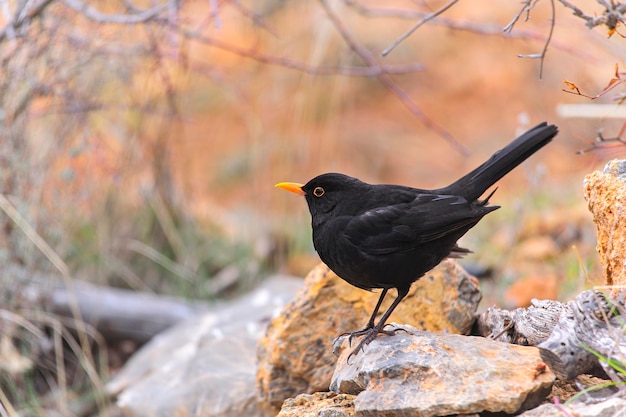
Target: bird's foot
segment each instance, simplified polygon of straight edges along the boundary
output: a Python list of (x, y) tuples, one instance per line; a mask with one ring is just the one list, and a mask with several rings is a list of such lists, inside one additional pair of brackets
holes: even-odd
[(350, 359), (364, 349), (364, 347), (376, 338), (379, 334), (383, 334), (388, 336), (392, 336), (396, 334), (396, 332), (401, 331), (407, 332), (407, 330), (401, 327), (397, 327), (391, 330), (385, 330), (385, 327), (392, 325), (390, 324), (386, 324), (382, 326), (376, 326), (357, 331), (352, 333), (346, 333), (350, 335), (350, 346), (351, 344), (351, 338), (355, 336), (363, 336), (359, 343), (355, 348), (349, 355), (347, 359), (348, 364), (350, 364)]
[(345, 332), (339, 335), (334, 339), (333, 344), (334, 344), (340, 339), (344, 337), (348, 336), (349, 344), (350, 347), (352, 344), (352, 339), (355, 337), (363, 336), (364, 335), (371, 331), (374, 327), (373, 325), (369, 325), (363, 329), (352, 332)]

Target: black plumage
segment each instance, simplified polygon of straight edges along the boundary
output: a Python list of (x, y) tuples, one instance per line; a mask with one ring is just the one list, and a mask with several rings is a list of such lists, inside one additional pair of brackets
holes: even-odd
[[(315, 177), (305, 184), (291, 183), (278, 183), (277, 187), (305, 195), (312, 218), (313, 244), (322, 261), (341, 278), (353, 285), (366, 290), (383, 289), (377, 305), (365, 328), (349, 334), (354, 336), (365, 335), (352, 354), (356, 353), (380, 333), (386, 333), (384, 326), (389, 316), (408, 292), (411, 284), (417, 280), (447, 257), (458, 257), (470, 251), (457, 246), (457, 240), (489, 213), (500, 207), (487, 205), (493, 192), (482, 200), (478, 200), (491, 186), (530, 156), (551, 141), (558, 132), (557, 127), (544, 122), (520, 136), (474, 170), (448, 186), (433, 190), (420, 189), (397, 185), (372, 185), (343, 174), (329, 173)], [(396, 288), (398, 292), (396, 299), (375, 324), (375, 319), (383, 299), (390, 288)]]

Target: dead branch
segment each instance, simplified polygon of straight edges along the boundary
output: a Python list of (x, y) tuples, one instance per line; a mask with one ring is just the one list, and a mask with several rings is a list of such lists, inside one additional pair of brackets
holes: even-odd
[[(466, 147), (456, 140), (451, 133), (428, 117), (415, 102), (411, 99), (409, 95), (394, 82), (389, 78), (388, 74), (383, 71), (379, 71), (376, 76), (381, 84), (396, 96), (414, 116), (415, 116), (427, 127), (435, 132), (448, 142), (458, 151), (465, 155), (469, 153)], [(372, 68), (381, 68), (373, 53), (359, 43), (343, 22), (332, 9), (326, 0), (321, 0), (321, 3), (327, 15), (348, 46)]]
[(564, 6), (572, 11), (574, 15), (586, 21), (586, 26), (590, 29), (600, 25), (605, 25), (609, 30), (609, 37), (615, 32), (618, 25), (626, 23), (625, 22), (624, 12), (626, 12), (626, 3), (621, 3), (613, 1), (608, 2), (603, 0), (595, 0), (605, 9), (601, 14), (593, 13), (593, 15), (586, 13), (580, 8), (566, 0), (557, 0)]
[(209, 310), (209, 304), (197, 301), (193, 302), (180, 298), (99, 286), (81, 281), (74, 281), (71, 289), (61, 284), (51, 287), (40, 282), (35, 282), (21, 289), (14, 296), (23, 299), (28, 297), (28, 307), (18, 309), (17, 313), (26, 317), (32, 317), (36, 312), (50, 314), (60, 318), (67, 317), (74, 321), (63, 322), (65, 327), (75, 327), (74, 302), (84, 323), (108, 341), (125, 340), (132, 340), (142, 344), (169, 327), (178, 322)]
[(135, 24), (147, 22), (153, 19), (163, 12), (172, 7), (177, 8), (178, 1), (172, 0), (166, 2), (143, 10), (133, 7), (128, 9), (128, 13), (124, 14), (109, 14), (102, 12), (95, 8), (79, 0), (62, 0), (63, 3), (72, 9), (81, 14), (85, 17), (98, 23), (129, 24)]
[(543, 359), (559, 378), (569, 380), (583, 373), (606, 373), (610, 375), (612, 371), (598, 359), (597, 354), (620, 363), (626, 362), (626, 339), (623, 334), (625, 326), (626, 314), (623, 293), (611, 298), (599, 291), (587, 290), (578, 295), (575, 300), (565, 303), (548, 300), (533, 300), (531, 308), (511, 311), (490, 308), (478, 317), (476, 327), (478, 334), (505, 342), (539, 347)]
[(388, 55), (394, 48), (406, 39), (418, 29), (419, 27), (435, 18), (451, 8), (455, 4), (459, 1), (457, 0), (451, 0), (449, 3), (443, 6), (435, 12), (428, 14), (422, 18), (415, 24), (406, 32), (394, 41), (380, 54), (384, 57)]
[[(381, 74), (405, 74), (423, 70), (423, 65), (418, 63), (406, 64), (386, 64), (374, 66), (323, 66), (311, 65), (290, 58), (277, 56), (263, 53), (253, 48), (247, 48), (235, 45), (216, 38), (210, 37), (202, 34), (197, 31), (192, 31), (182, 27), (171, 25), (177, 30), (186, 38), (195, 40), (199, 42), (242, 57), (248, 58), (261, 63), (278, 66), (299, 71), (313, 75), (338, 75), (362, 77), (375, 77)], [(203, 70), (201, 65), (195, 64), (196, 69)]]
[[(555, 17), (556, 13), (555, 9), (554, 0), (550, 0), (551, 12), (551, 22), (549, 32), (541, 52), (536, 54), (518, 54), (518, 57), (523, 58), (540, 59), (540, 63), (539, 78), (542, 79), (544, 62), (547, 51), (552, 38), (555, 24)], [(520, 11), (514, 16), (510, 23), (503, 28), (503, 32), (511, 32), (518, 21), (524, 13), (526, 16), (525, 21), (530, 20), (530, 12), (535, 7), (539, 0), (525, 0), (522, 4)]]
[[(503, 37), (513, 39), (526, 39), (540, 41), (546, 43), (547, 37), (535, 31), (527, 30), (516, 28), (515, 31), (505, 31), (501, 25), (490, 23), (484, 23), (465, 20), (454, 19), (439, 15), (429, 21), (430, 24), (441, 26), (455, 30), (471, 32), (476, 34), (483, 35)], [(418, 19), (423, 19), (430, 14), (419, 10), (394, 8), (388, 7), (371, 7), (362, 5), (355, 0), (344, 0), (345, 4), (352, 8), (361, 15), (369, 17), (382, 17), (413, 20)], [(558, 40), (559, 39), (550, 39), (550, 45), (555, 48), (580, 57), (586, 59), (591, 58), (590, 54), (580, 48)]]
[(577, 151), (577, 154), (585, 154), (594, 151), (604, 149), (609, 149), (617, 147), (622, 147), (626, 146), (626, 139), (623, 138), (624, 134), (626, 131), (626, 123), (625, 121), (620, 130), (616, 136), (612, 137), (604, 137), (602, 130), (598, 130), (596, 140), (586, 140), (590, 145), (588, 148)]

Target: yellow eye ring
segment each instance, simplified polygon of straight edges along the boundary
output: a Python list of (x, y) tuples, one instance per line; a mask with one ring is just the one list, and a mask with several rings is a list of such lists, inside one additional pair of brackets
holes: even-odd
[(321, 187), (317, 186), (313, 191), (313, 195), (319, 198), (320, 197), (321, 197), (325, 194), (325, 190)]

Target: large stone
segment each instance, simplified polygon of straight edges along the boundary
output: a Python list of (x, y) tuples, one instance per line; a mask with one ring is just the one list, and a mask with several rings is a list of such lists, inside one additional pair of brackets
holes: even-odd
[[(309, 273), (305, 280), (305, 286), (298, 294), (271, 323), (264, 338), (259, 342), (258, 357), (258, 385), (262, 397), (275, 407), (279, 407), (285, 399), (304, 393), (310, 393), (328, 390), (336, 360), (332, 353), (332, 341), (338, 334), (363, 328), (375, 306), (379, 293), (365, 291), (351, 286), (339, 278), (321, 263)], [(409, 294), (393, 313), (391, 320), (412, 325), (418, 328), (433, 331), (444, 331), (450, 333), (468, 333), (474, 321), (474, 315), (481, 297), (475, 279), (467, 274), (455, 261), (447, 260), (414, 284)], [(389, 293), (380, 311), (385, 311), (395, 295), (395, 289)]]
[(402, 325), (403, 331), (398, 331), (392, 336), (379, 336), (348, 361), (348, 357), (352, 350), (347, 337), (337, 341), (338, 364), (332, 379), (331, 390), (336, 392), (357, 395), (354, 401), (356, 416), (381, 416), (392, 417), (407, 416), (430, 417), (457, 414), (479, 413), (483, 411), (513, 413), (536, 406), (541, 403), (550, 392), (555, 376), (542, 361), (537, 348), (507, 344), (483, 338), (449, 334), (433, 334)]
[(626, 285), (626, 265), (625, 261), (626, 253), (626, 160), (614, 160), (607, 163), (603, 171), (595, 171), (585, 177), (584, 186), (585, 197), (597, 228), (597, 250), (600, 256), (605, 281), (607, 285)]
[(107, 392), (117, 397), (117, 405), (128, 417), (158, 417), (181, 416), (227, 417), (250, 416), (267, 417), (275, 415), (274, 411), (258, 403), (255, 389), (256, 361), (256, 345), (270, 319), (277, 314), (285, 303), (291, 299), (303, 282), (299, 279), (276, 277), (262, 284), (260, 288), (238, 300), (222, 305), (214, 311), (187, 320), (156, 336), (130, 359), (124, 367), (106, 386)]

